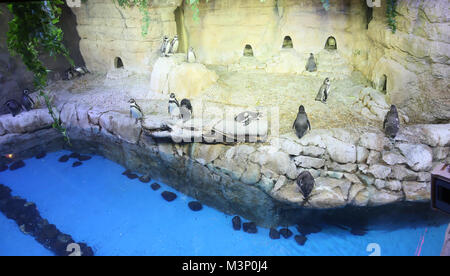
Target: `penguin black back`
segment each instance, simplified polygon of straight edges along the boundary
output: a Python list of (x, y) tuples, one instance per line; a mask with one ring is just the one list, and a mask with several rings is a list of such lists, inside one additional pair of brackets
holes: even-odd
[(14, 118), (17, 114), (19, 114), (22, 109), (21, 105), (16, 100), (12, 99), (9, 99), (5, 104), (8, 109)]
[(395, 105), (391, 105), (390, 109), (387, 113), (384, 120), (383, 124), (383, 128), (385, 132), (385, 133), (388, 137), (395, 138), (399, 130), (399, 126), (400, 124), (397, 109)]
[(300, 189), (300, 190), (304, 197), (306, 202), (308, 200), (311, 193), (314, 187), (315, 183), (314, 177), (313, 177), (309, 171), (303, 171), (297, 178), (296, 182)]
[(299, 110), (295, 121), (294, 122), (293, 127), (295, 130), (296, 134), (298, 138), (302, 138), (306, 133), (308, 129), (311, 129), (311, 126), (303, 105), (302, 104), (299, 108)]
[(186, 99), (182, 99), (180, 103), (180, 106), (185, 106), (191, 113), (192, 111), (192, 106), (190, 100), (185, 98)]

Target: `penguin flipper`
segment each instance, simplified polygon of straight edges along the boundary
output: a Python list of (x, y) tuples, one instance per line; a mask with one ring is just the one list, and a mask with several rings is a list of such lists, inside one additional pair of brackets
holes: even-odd
[(307, 119), (307, 123), (309, 128), (310, 131), (311, 129), (311, 127), (309, 119)]

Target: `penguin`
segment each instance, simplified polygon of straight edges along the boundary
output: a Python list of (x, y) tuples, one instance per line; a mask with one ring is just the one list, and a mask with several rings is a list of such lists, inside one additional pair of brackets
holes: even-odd
[(297, 137), (301, 139), (306, 133), (308, 129), (311, 130), (311, 126), (303, 105), (300, 105), (298, 113), (295, 121), (294, 122), (293, 127), (295, 130)]
[(262, 115), (258, 112), (246, 111), (244, 111), (235, 116), (234, 120), (243, 124), (244, 125), (248, 125), (253, 121), (258, 120), (261, 116)]
[(181, 118), (182, 118), (184, 122), (190, 120), (192, 116), (192, 107), (191, 103), (189, 99), (182, 99), (180, 103), (180, 110)]
[(310, 72), (314, 72), (317, 71), (317, 68), (315, 60), (313, 53), (310, 53), (310, 57), (309, 58), (306, 66), (306, 70)]
[(330, 81), (328, 77), (324, 79), (324, 81), (320, 88), (318, 93), (315, 99), (316, 101), (320, 101), (324, 103), (325, 103), (328, 97), (330, 90)]
[(179, 103), (176, 98), (174, 93), (171, 93), (170, 95), (168, 108), (168, 112), (171, 116), (172, 119), (179, 119), (181, 114), (180, 113)]
[(296, 182), (300, 189), (301, 193), (302, 193), (305, 200), (305, 202), (307, 202), (311, 193), (314, 188), (315, 182), (314, 178), (309, 171), (305, 170), (298, 176)]
[(142, 110), (140, 107), (133, 98), (129, 100), (130, 106), (130, 116), (136, 119), (135, 124), (139, 121), (137, 120), (142, 120), (144, 115), (143, 114)]
[(179, 36), (175, 35), (170, 44), (169, 54), (175, 54), (178, 50), (179, 43), (178, 38), (178, 37)]
[(189, 47), (187, 54), (187, 61), (188, 63), (192, 63), (196, 62), (196, 56), (192, 47)]
[(19, 114), (22, 109), (22, 107), (20, 103), (13, 99), (9, 99), (5, 104), (8, 109), (14, 118), (17, 114)]
[(391, 105), (390, 109), (387, 113), (384, 120), (383, 124), (383, 128), (387, 136), (393, 139), (397, 134), (399, 130), (399, 126), (400, 124), (397, 109), (395, 105)]
[(24, 88), (22, 97), (22, 101), (21, 103), (25, 110), (29, 111), (34, 107), (35, 103), (31, 97), (29, 95), (29, 90)]
[(169, 40), (168, 36), (165, 35), (163, 38), (163, 41), (161, 46), (160, 51), (161, 56), (165, 56), (166, 51), (166, 47), (167, 49), (169, 44)]
[(75, 76), (73, 72), (72, 68), (70, 68), (64, 71), (63, 80), (72, 80)]
[(79, 76), (84, 75), (88, 73), (90, 73), (90, 71), (84, 66), (80, 66), (78, 67), (74, 67), (73, 70), (77, 72)]

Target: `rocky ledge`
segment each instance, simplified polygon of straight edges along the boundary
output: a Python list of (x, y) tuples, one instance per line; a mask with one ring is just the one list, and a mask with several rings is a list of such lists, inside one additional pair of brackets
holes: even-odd
[[(230, 214), (238, 214), (263, 226), (275, 226), (288, 219), (286, 213), (293, 214), (308, 210), (326, 209), (344, 207), (371, 207), (396, 203), (425, 202), (430, 200), (430, 170), (440, 162), (449, 162), (450, 140), (450, 124), (434, 125), (412, 125), (402, 127), (394, 141), (386, 138), (382, 132), (376, 130), (359, 134), (354, 130), (339, 129), (325, 130), (313, 130), (301, 139), (289, 134), (270, 138), (264, 143), (236, 143), (232, 144), (176, 143), (169, 141), (160, 141), (147, 133), (149, 129), (131, 119), (126, 111), (100, 110), (80, 104), (66, 103), (58, 106), (62, 121), (67, 128), (74, 149), (80, 152), (100, 154), (132, 170), (147, 174), (204, 203)], [(63, 148), (62, 136), (50, 128), (51, 120), (46, 110), (33, 110), (14, 117), (7, 115), (0, 116), (0, 154), (13, 153), (19, 157), (28, 157), (45, 151)], [(315, 178), (316, 184), (309, 201), (305, 201), (295, 182), (296, 177), (304, 170), (308, 170)], [(161, 117), (147, 117), (145, 126), (161, 127)]]

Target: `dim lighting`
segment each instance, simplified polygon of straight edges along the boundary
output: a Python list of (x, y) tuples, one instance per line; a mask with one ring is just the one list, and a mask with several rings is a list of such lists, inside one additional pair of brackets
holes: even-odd
[(6, 154), (5, 157), (9, 159), (13, 159), (14, 158), (14, 154)]

